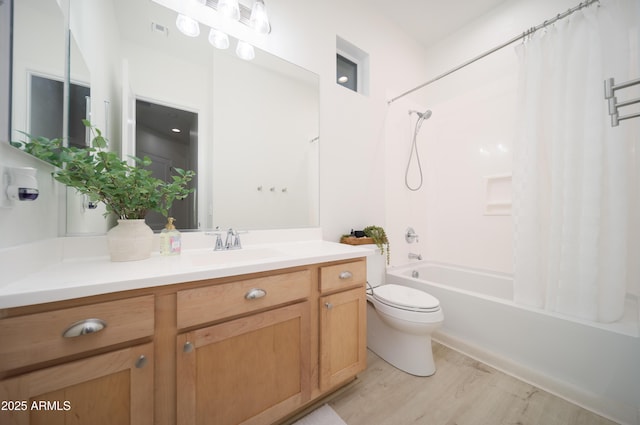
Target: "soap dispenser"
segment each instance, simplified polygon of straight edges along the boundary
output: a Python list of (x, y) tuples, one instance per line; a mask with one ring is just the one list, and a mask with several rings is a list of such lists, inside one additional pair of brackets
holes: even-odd
[(160, 236), (160, 251), (161, 255), (179, 255), (181, 252), (181, 236), (180, 232), (176, 229), (174, 224), (175, 220), (173, 217), (169, 217), (165, 228), (161, 231)]

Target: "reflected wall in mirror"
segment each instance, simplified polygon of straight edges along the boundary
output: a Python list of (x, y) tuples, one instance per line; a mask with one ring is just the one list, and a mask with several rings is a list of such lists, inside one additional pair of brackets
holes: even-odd
[(1, 95), (0, 104), (0, 141), (4, 141), (9, 140), (10, 136), (11, 98), (11, 39), (12, 1), (6, 0), (0, 0), (0, 91)]
[[(43, 132), (42, 136), (54, 138), (63, 136), (63, 84), (65, 79), (66, 41), (65, 17), (56, 0), (22, 0), (14, 3), (13, 29), (12, 112), (12, 138), (24, 139), (19, 131), (30, 133), (35, 132)], [(33, 123), (32, 111), (36, 116), (37, 123)]]
[[(171, 116), (149, 121), (142, 118), (140, 104), (151, 104), (186, 112), (195, 116), (190, 126), (180, 130), (191, 149), (181, 163), (198, 172), (196, 196), (189, 200), (189, 218), (176, 227), (264, 229), (317, 226), (319, 222), (318, 132), (319, 84), (317, 75), (257, 49), (255, 60), (248, 62), (237, 58), (233, 51), (218, 51), (207, 42), (208, 28), (203, 29), (200, 38), (185, 37), (175, 27), (176, 13), (148, 0), (105, 0), (98, 2), (71, 0), (69, 22), (72, 40), (69, 57), (71, 82), (90, 88), (89, 108), (91, 121), (105, 132), (110, 140), (110, 149), (121, 152), (124, 158), (144, 152), (162, 158), (163, 167), (177, 166), (178, 155), (162, 147), (161, 143), (172, 129), (180, 126), (171, 122)], [(21, 78), (26, 79), (26, 69), (56, 75), (64, 70), (64, 55), (59, 52), (57, 39), (51, 34), (52, 46), (33, 46), (36, 40), (19, 40), (14, 44), (21, 54), (35, 57), (30, 65), (19, 68)], [(69, 194), (66, 234), (102, 233), (107, 229), (100, 210), (86, 210), (82, 201)], [(14, 111), (20, 108), (22, 117), (13, 121), (13, 130), (28, 129), (27, 92), (22, 92), (13, 102)], [(54, 20), (37, 28), (50, 28), (65, 21), (59, 8), (57, 14), (33, 18)], [(42, 3), (41, 8), (57, 6), (56, 0), (24, 0), (25, 3)], [(26, 82), (14, 77), (14, 87), (27, 87)], [(52, 62), (43, 65), (42, 51), (46, 51)]]

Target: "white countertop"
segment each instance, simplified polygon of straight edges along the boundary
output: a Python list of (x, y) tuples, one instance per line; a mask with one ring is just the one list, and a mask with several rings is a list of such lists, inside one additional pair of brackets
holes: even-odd
[(211, 248), (186, 249), (180, 256), (161, 256), (155, 251), (149, 259), (129, 262), (111, 262), (108, 256), (65, 258), (44, 265), (32, 272), (25, 272), (6, 281), (0, 281), (0, 308), (8, 308), (143, 288), (266, 271), (323, 262), (351, 259), (372, 255), (374, 250), (320, 240), (306, 240), (275, 243), (247, 244), (240, 250), (214, 252)]

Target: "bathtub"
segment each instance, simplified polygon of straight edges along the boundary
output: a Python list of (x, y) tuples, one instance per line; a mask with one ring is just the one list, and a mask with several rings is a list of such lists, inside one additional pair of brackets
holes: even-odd
[(525, 381), (622, 424), (640, 425), (640, 346), (637, 299), (628, 298), (626, 316), (619, 322), (612, 324), (589, 323), (541, 310), (522, 306), (513, 302), (513, 281), (510, 275), (437, 263), (419, 262), (404, 266), (388, 268), (385, 277), (386, 283), (401, 284), (425, 291), (439, 299), (445, 318), (443, 326), (433, 336), (434, 340)]

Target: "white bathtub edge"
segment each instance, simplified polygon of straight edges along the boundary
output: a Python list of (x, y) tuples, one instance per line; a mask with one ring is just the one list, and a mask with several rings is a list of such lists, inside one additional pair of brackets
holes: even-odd
[(606, 418), (624, 425), (640, 425), (640, 409), (608, 399), (604, 400), (601, 396), (597, 396), (529, 368), (510, 359), (505, 358), (454, 336), (441, 329), (434, 334), (432, 339), (437, 342), (476, 360), (486, 364), (500, 371), (541, 389)]

